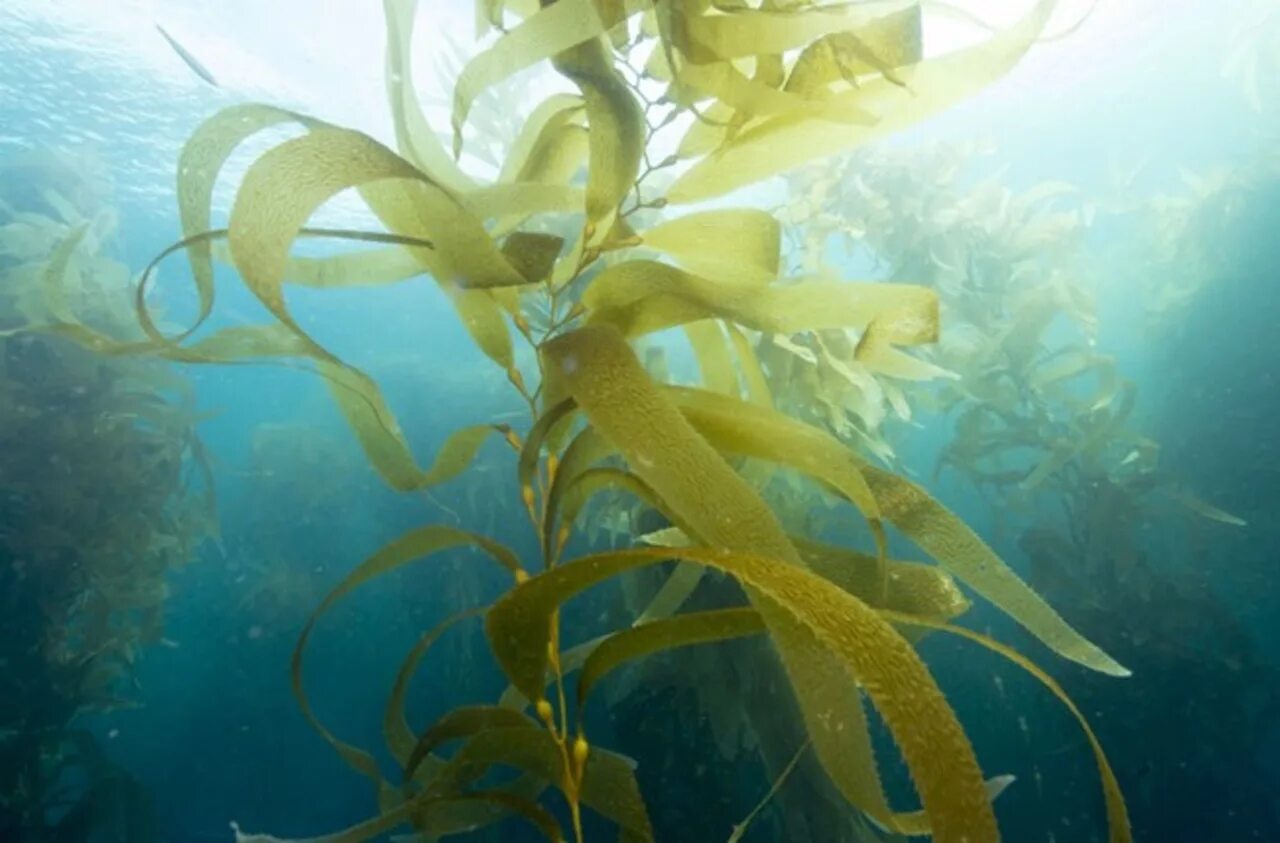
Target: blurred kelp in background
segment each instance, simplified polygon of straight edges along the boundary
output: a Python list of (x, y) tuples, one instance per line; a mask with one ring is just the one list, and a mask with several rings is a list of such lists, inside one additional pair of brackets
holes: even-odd
[(54, 319), (77, 320), (123, 339), (138, 334), (131, 304), (133, 281), (126, 267), (106, 255), (116, 220), (84, 160), (50, 153), (0, 161), (0, 479), (0, 657), (5, 682), (0, 693), (0, 836), (7, 840), (134, 841), (150, 839), (147, 801), (128, 775), (105, 758), (82, 716), (134, 704), (140, 694), (132, 679), (143, 649), (162, 641), (168, 572), (192, 558), (196, 544), (214, 528), (212, 497), (188, 384), (166, 365), (130, 357), (106, 358), (45, 330)]

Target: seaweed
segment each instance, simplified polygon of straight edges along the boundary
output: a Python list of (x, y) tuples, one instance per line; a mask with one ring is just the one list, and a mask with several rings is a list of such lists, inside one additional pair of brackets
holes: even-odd
[(89, 177), (80, 177), (77, 163), (53, 156), (0, 165), (6, 200), (0, 204), (0, 229), (6, 236), (0, 269), (5, 325), (0, 337), (0, 467), (5, 504), (0, 517), (0, 653), (6, 682), (0, 695), (0, 836), (19, 841), (153, 840), (150, 805), (133, 777), (109, 758), (86, 722), (91, 715), (139, 705), (136, 668), (147, 648), (162, 641), (169, 572), (191, 561), (202, 539), (216, 535), (216, 512), (207, 456), (195, 432), (197, 417), (190, 385), (165, 364), (145, 359), (100, 356), (43, 329), (47, 319), (72, 320), (120, 338), (138, 335), (130, 303), (130, 273), (108, 254), (115, 217)]
[[(617, 825), (622, 840), (653, 839), (654, 829), (632, 763), (587, 739), (586, 696), (617, 663), (649, 654), (712, 644), (774, 691), (746, 696), (738, 707), (758, 745), (788, 827), (812, 829), (811, 839), (874, 835), (860, 815), (895, 833), (930, 833), (936, 841), (995, 841), (999, 836), (991, 801), (1000, 789), (985, 780), (968, 737), (912, 642), (968, 608), (950, 573), (969, 583), (1065, 657), (1114, 676), (1125, 669), (1071, 628), (968, 528), (920, 487), (877, 467), (834, 437), (786, 414), (756, 335), (860, 336), (851, 358), (870, 376), (935, 378), (944, 372), (903, 350), (934, 343), (939, 335), (939, 294), (923, 286), (783, 273), (779, 225), (764, 212), (715, 210), (664, 217), (665, 207), (722, 195), (810, 161), (854, 148), (925, 118), (998, 78), (1030, 47), (1056, 4), (1041, 0), (1018, 22), (968, 50), (931, 59), (920, 47), (920, 5), (722, 4), (587, 0), (479, 4), (477, 20), (504, 33), (467, 62), (454, 89), (452, 156), (427, 122), (412, 88), (410, 66), (414, 3), (387, 0), (388, 84), (396, 149), (363, 133), (265, 105), (233, 105), (197, 129), (178, 161), (178, 192), (184, 238), (147, 269), (135, 303), (144, 339), (120, 342), (59, 317), (48, 325), (109, 354), (138, 353), (197, 364), (283, 363), (319, 373), (374, 468), (393, 489), (422, 490), (467, 472), (481, 442), (495, 433), (519, 453), (515, 478), (542, 556), (530, 561), (482, 534), (443, 524), (417, 527), (367, 558), (325, 597), (304, 628), (292, 662), (293, 689), (305, 717), (377, 794), (377, 817), (319, 840), (360, 841), (407, 823), (429, 839), (519, 815), (549, 839), (584, 839), (584, 806)], [(493, 421), (458, 430), (423, 468), (375, 380), (312, 337), (286, 304), (288, 285), (357, 286), (407, 279), (425, 273), (444, 289), (475, 343), (530, 407), (529, 428)], [(427, 632), (405, 660), (383, 722), (398, 774), (386, 778), (368, 750), (349, 744), (316, 718), (304, 693), (303, 660), (311, 631), (330, 607), (369, 580), (466, 546), (478, 549), (511, 579), (505, 594)], [(491, 652), (514, 688), (496, 706), (462, 707), (415, 731), (403, 718), (406, 686), (440, 632), (474, 612), (483, 615)], [(468, 174), (465, 133), (485, 92), (521, 70), (546, 64), (579, 92), (553, 95), (529, 115), (492, 182)], [(859, 513), (871, 555), (793, 540), (772, 507), (764, 462), (777, 462), (824, 485)], [(687, 543), (566, 557), (581, 512), (591, 525), (609, 514), (587, 506), (604, 489), (631, 496), (681, 530)], [(562, 616), (562, 604), (594, 585), (635, 581), (672, 559), (681, 561), (629, 627), (567, 648), (578, 633)], [(159, 331), (144, 294), (156, 262), (185, 249), (201, 306), (194, 322), (176, 333)], [(230, 263), (275, 321), (196, 336), (214, 310), (213, 246), (225, 238)], [(708, 390), (671, 388), (650, 376), (631, 342), (672, 326), (686, 329)], [(211, 189), (233, 148), (263, 130), (286, 123), (302, 130), (259, 156), (243, 175), (225, 229), (212, 228)], [(879, 778), (863, 698), (877, 709), (904, 757), (924, 813), (892, 808)], [(307, 229), (310, 216), (333, 196), (352, 187), (387, 232)], [(386, 250), (311, 263), (290, 255), (302, 235), (378, 241)], [(699, 587), (705, 568), (732, 585), (718, 614), (680, 610)], [(887, 557), (886, 522), (893, 522), (940, 565), (909, 564)], [(1112, 842), (1131, 839), (1123, 804), (1098, 747)], [(654, 163), (649, 154), (668, 140), (678, 152)], [(765, 630), (772, 649), (739, 645)], [(578, 706), (564, 685), (579, 668)], [(726, 234), (744, 243), (738, 250), (713, 241)], [(515, 779), (494, 778), (494, 768), (517, 770)]]

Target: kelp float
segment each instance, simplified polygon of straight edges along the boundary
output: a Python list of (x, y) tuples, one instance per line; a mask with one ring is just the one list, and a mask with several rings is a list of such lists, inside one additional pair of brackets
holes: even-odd
[[(1008, 647), (951, 622), (968, 606), (955, 581), (966, 583), (1066, 659), (1116, 677), (1128, 671), (1070, 627), (978, 537), (921, 487), (872, 464), (837, 439), (776, 409), (751, 339), (756, 335), (852, 329), (874, 358), (918, 366), (905, 350), (937, 339), (938, 295), (924, 287), (813, 276), (780, 277), (778, 222), (762, 210), (672, 210), (724, 194), (817, 158), (841, 153), (933, 114), (1005, 73), (1038, 37), (1055, 4), (1040, 0), (1018, 22), (974, 47), (934, 58), (923, 56), (920, 4), (717, 3), (578, 0), (478, 4), (479, 29), (502, 31), (463, 67), (454, 90), (452, 155), (428, 125), (412, 81), (414, 2), (387, 0), (387, 88), (397, 136), (395, 150), (358, 131), (266, 105), (238, 105), (213, 116), (190, 138), (177, 168), (184, 239), (165, 253), (187, 251), (201, 305), (194, 324), (176, 333), (160, 329), (146, 305), (149, 270), (136, 298), (144, 339), (126, 343), (64, 318), (45, 325), (108, 353), (144, 353), (191, 363), (283, 362), (319, 373), (377, 471), (396, 490), (425, 489), (463, 473), (483, 441), (497, 434), (518, 452), (516, 482), (543, 552), (526, 560), (490, 538), (449, 525), (425, 525), (393, 541), (354, 569), (325, 599), (304, 630), (293, 660), (294, 689), (306, 717), (378, 794), (378, 816), (320, 840), (359, 841), (407, 824), (426, 840), (519, 816), (552, 840), (583, 839), (583, 806), (617, 824), (622, 840), (650, 840), (654, 833), (629, 760), (590, 743), (582, 714), (589, 693), (615, 668), (651, 653), (769, 636), (757, 668), (786, 678), (775, 697), (742, 700), (787, 813), (828, 813), (838, 834), (851, 834), (856, 813), (891, 831), (953, 843), (998, 840), (991, 800), (1000, 786), (986, 781), (963, 728), (910, 641), (934, 629), (965, 637), (1028, 670), (1065, 702), (1087, 732), (1097, 759), (1112, 842), (1131, 839), (1119, 786), (1085, 721), (1050, 677)], [(286, 305), (286, 286), (337, 287), (386, 283), (426, 273), (442, 287), (477, 345), (527, 401), (533, 423), (526, 432), (485, 422), (455, 432), (430, 462), (416, 460), (376, 382), (310, 336)], [(496, 603), (462, 612), (426, 633), (407, 656), (387, 705), (383, 733), (399, 770), (388, 779), (368, 752), (342, 740), (315, 718), (303, 688), (304, 655), (312, 629), (333, 605), (374, 577), (466, 547), (476, 548), (510, 577), (511, 587)], [(403, 714), (408, 683), (434, 640), (453, 624), (481, 614), (492, 652), (513, 688), (498, 704), (458, 707), (424, 728), (411, 728)], [(528, 115), (493, 179), (479, 179), (458, 165), (469, 117), (483, 93), (523, 69), (548, 63), (575, 91), (548, 96)], [(847, 504), (867, 542), (859, 552), (788, 534), (758, 487), (773, 467), (801, 473)], [(560, 607), (580, 592), (674, 559), (680, 562), (630, 627), (584, 643), (560, 622)], [(649, 546), (564, 559), (578, 517), (594, 493), (607, 489), (635, 496), (672, 526)], [(275, 321), (195, 335), (215, 306), (212, 258), (224, 240), (229, 260)], [(631, 341), (671, 328), (682, 330), (697, 354), (703, 385), (677, 388), (654, 379), (637, 358)], [(226, 228), (212, 228), (211, 189), (231, 151), (261, 131), (284, 125), (302, 131), (260, 155), (243, 175)], [(878, 711), (906, 761), (922, 810), (894, 809), (880, 784), (863, 698)], [(307, 228), (311, 215), (331, 197), (354, 188), (385, 232)], [(729, 575), (741, 588), (736, 606), (681, 612), (706, 571)], [(356, 239), (378, 248), (321, 259), (290, 257), (300, 236)], [(833, 812), (783, 781), (805, 765), (824, 774), (845, 805)], [(937, 564), (889, 559), (886, 535), (900, 530)], [(517, 366), (517, 342), (537, 352), (528, 373)], [(662, 134), (675, 151), (653, 162)], [(516, 778), (494, 779), (494, 768), (515, 769)]]

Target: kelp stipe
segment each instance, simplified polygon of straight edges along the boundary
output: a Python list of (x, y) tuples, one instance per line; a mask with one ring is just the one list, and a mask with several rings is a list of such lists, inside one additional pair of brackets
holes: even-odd
[[(938, 295), (911, 283), (850, 283), (815, 274), (783, 279), (778, 222), (759, 210), (715, 210), (658, 218), (663, 208), (722, 195), (815, 158), (847, 150), (934, 113), (1005, 73), (1034, 42), (1055, 4), (1040, 0), (1011, 28), (959, 53), (924, 59), (919, 5), (729, 4), (585, 0), (479, 3), (478, 22), (504, 33), (463, 67), (454, 92), (450, 150), (432, 133), (413, 90), (410, 56), (416, 3), (387, 0), (388, 85), (397, 149), (354, 131), (268, 106), (235, 106), (212, 117), (192, 136), (179, 161), (178, 190), (185, 241), (201, 305), (195, 327), (162, 335), (139, 296), (138, 314), (148, 338), (130, 348), (193, 362), (292, 361), (321, 373), (372, 464), (394, 489), (423, 489), (466, 471), (482, 440), (496, 432), (519, 453), (515, 480), (543, 554), (532, 565), (483, 535), (435, 524), (412, 530), (362, 562), (323, 602), (304, 630), (293, 661), (293, 685), (304, 714), (350, 766), (374, 784), (379, 816), (321, 840), (360, 841), (405, 824), (430, 839), (518, 816), (552, 840), (583, 838), (582, 805), (614, 822), (626, 841), (655, 835), (631, 763), (588, 740), (583, 711), (566, 685), (580, 668), (577, 699), (584, 700), (618, 664), (657, 652), (768, 635), (774, 647), (751, 664), (794, 694), (741, 701), (774, 781), (797, 776), (806, 786), (777, 789), (783, 814), (809, 814), (847, 836), (859, 812), (890, 831), (972, 843), (999, 838), (990, 801), (1000, 788), (985, 781), (968, 738), (911, 642), (928, 630), (966, 631), (948, 624), (969, 606), (952, 577), (965, 581), (1063, 656), (1115, 676), (1125, 670), (1065, 623), (969, 529), (919, 487), (871, 464), (836, 438), (775, 408), (781, 373), (760, 359), (790, 334), (814, 336), (828, 359), (859, 364), (867, 384), (880, 375), (927, 380), (947, 373), (906, 351), (936, 341), (939, 331)], [(393, 282), (421, 273), (441, 282), (471, 337), (530, 406), (528, 435), (496, 422), (458, 431), (426, 468), (419, 464), (374, 379), (326, 349), (295, 320), (284, 299), (289, 283), (326, 287)], [(423, 636), (404, 661), (383, 723), (399, 774), (385, 779), (368, 752), (343, 741), (314, 717), (304, 692), (302, 667), (311, 629), (329, 607), (374, 577), (464, 545), (478, 548), (512, 577), (511, 588), (491, 606), (471, 607)], [(404, 719), (405, 687), (440, 632), (471, 614), (483, 614), (491, 650), (513, 687), (496, 705), (460, 706), (417, 732)], [(236, 193), (221, 252), (276, 321), (189, 340), (214, 307), (211, 187), (235, 146), (262, 130), (287, 122), (304, 133), (270, 148), (251, 165)], [(545, 63), (577, 89), (539, 104), (516, 134), (494, 180), (479, 180), (464, 168), (465, 128), (499, 124), (482, 118), (486, 92), (522, 69)], [(855, 509), (873, 551), (869, 555), (793, 537), (775, 512), (768, 489), (775, 464), (806, 476)], [(673, 559), (682, 561), (629, 628), (576, 646), (559, 610), (573, 594)], [(666, 545), (562, 559), (577, 522), (605, 516), (592, 498), (604, 489), (632, 495), (674, 525)], [(290, 258), (292, 244), (324, 201), (353, 187), (389, 234), (338, 233), (385, 242), (381, 251), (319, 260)], [(671, 388), (647, 374), (630, 342), (668, 327), (681, 327), (694, 350), (706, 389)], [(897, 812), (883, 793), (862, 695), (880, 712), (907, 763), (924, 812)], [(746, 605), (682, 612), (708, 568), (735, 578)], [(1123, 803), (1097, 744), (1113, 843), (1130, 839)], [(886, 533), (894, 525), (940, 564), (925, 565), (888, 558)], [(517, 341), (534, 351), (540, 382), (531, 386), (515, 363)], [(826, 775), (844, 803), (808, 798), (813, 777)], [(664, 131), (677, 152), (655, 163), (647, 157)], [(497, 787), (485, 773), (498, 765), (521, 772)], [(550, 787), (563, 796), (566, 817), (541, 798)], [(688, 168), (663, 187), (678, 162)]]

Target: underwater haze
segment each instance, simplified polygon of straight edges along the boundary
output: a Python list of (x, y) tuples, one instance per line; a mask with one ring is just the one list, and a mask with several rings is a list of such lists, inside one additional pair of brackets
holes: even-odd
[(1276, 325), (1280, 323), (1280, 11), (1274, 0), (413, 0), (383, 1), (7, 0), (0, 5), (0, 843), (358, 843), (365, 840), (1052, 843), (1280, 841), (1280, 527)]

